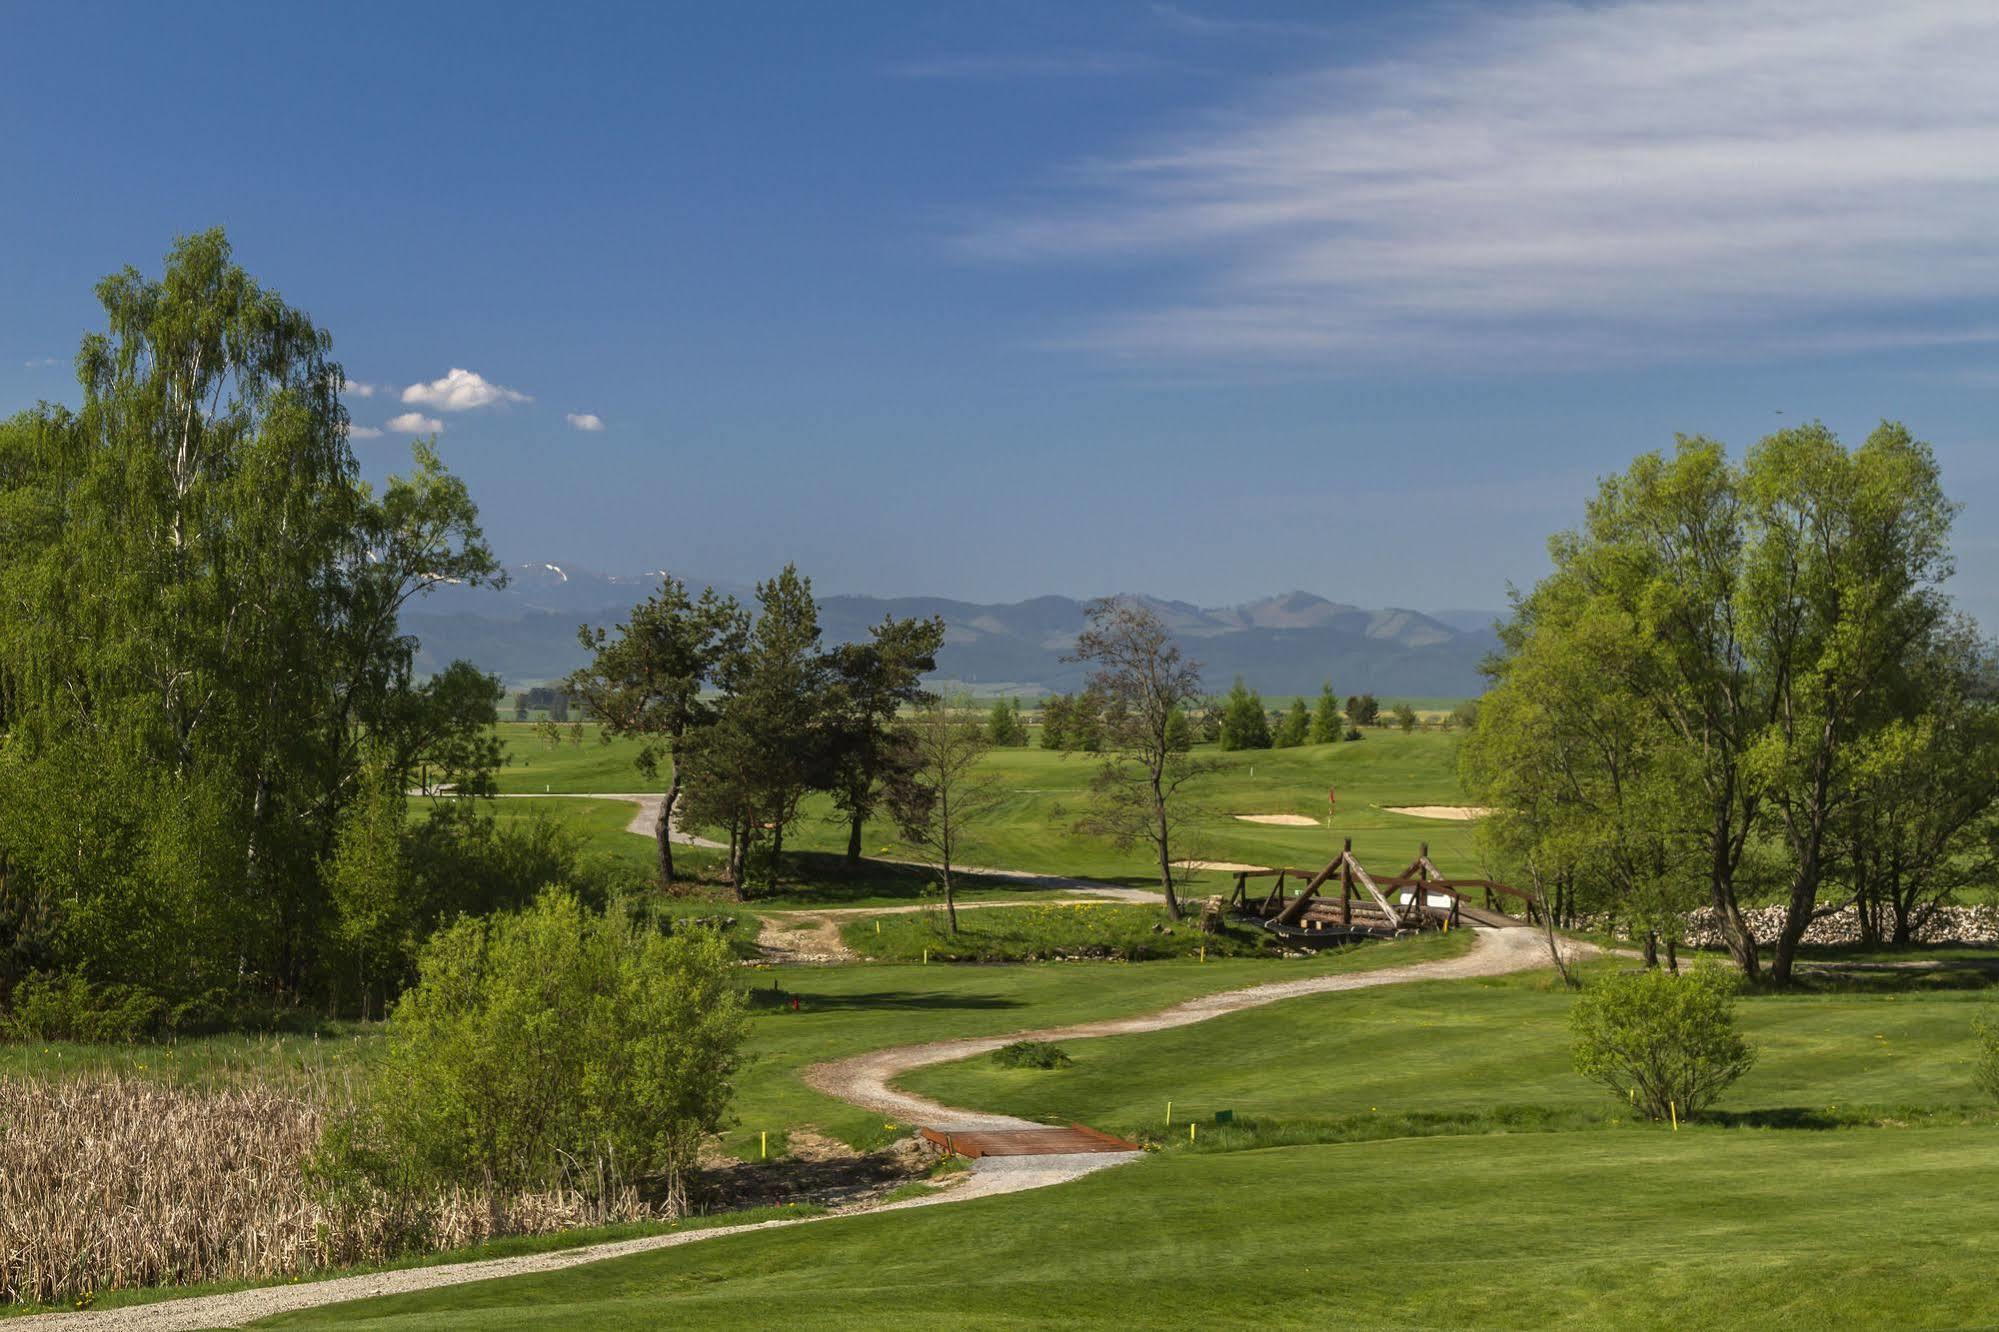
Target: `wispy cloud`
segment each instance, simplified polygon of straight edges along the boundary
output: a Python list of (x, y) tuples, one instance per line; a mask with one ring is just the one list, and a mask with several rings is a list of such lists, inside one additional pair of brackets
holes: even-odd
[(1181, 273), (1181, 291), (1157, 306), (1114, 311), (1066, 341), (1127, 355), (1317, 363), (1419, 358), (1534, 365), (1986, 338), (1967, 313), (1999, 296), (1999, 9), (1934, 0), (1670, 0), (1595, 6), (1548, 3), (1501, 12), (1472, 9), (1452, 35), (1374, 63), (1277, 81), (1229, 111), (1108, 160), (1077, 165), (1078, 191), (967, 237), (976, 254), (1031, 262), (1166, 263)]
[(565, 416), (568, 424), (576, 430), (587, 432), (599, 432), (605, 429), (604, 423), (600, 417), (593, 413), (570, 413)]
[(445, 428), (443, 422), (438, 418), (426, 416), (418, 412), (412, 411), (395, 416), (386, 423), (386, 429), (398, 432), (417, 434), (433, 434), (442, 433)]
[(1075, 52), (1015, 55), (993, 54), (939, 57), (895, 65), (892, 72), (901, 77), (916, 79), (964, 79), (1042, 77), (1064, 78), (1113, 76), (1152, 73), (1167, 67), (1159, 58), (1142, 53), (1120, 52)]
[(343, 378), (341, 392), (343, 396), (356, 397), (363, 399), (373, 398), (379, 386), (369, 383), (348, 380)]
[(24, 362), (24, 368), (32, 370), (55, 367), (61, 363), (58, 358), (50, 356), (31, 358)]
[(1170, 28), (1190, 35), (1209, 37), (1326, 37), (1333, 30), (1322, 24), (1295, 21), (1234, 17), (1219, 17), (1162, 2), (1151, 7), (1153, 15)]
[(454, 367), (443, 377), (428, 383), (411, 385), (401, 392), (402, 402), (447, 411), (464, 411), (497, 404), (531, 402), (530, 395), (491, 382), (475, 372)]
[(381, 428), (349, 424), (348, 431), (350, 438), (359, 439), (373, 439), (382, 437), (384, 432)]

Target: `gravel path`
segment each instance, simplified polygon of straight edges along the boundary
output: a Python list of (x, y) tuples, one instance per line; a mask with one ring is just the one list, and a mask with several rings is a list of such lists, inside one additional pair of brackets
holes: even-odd
[(896, 1211), (1046, 1187), (1131, 1159), (1138, 1153), (1108, 1153), (1069, 1157), (1015, 1157), (976, 1162), (972, 1171), (932, 1195), (893, 1203), (832, 1210), (819, 1216), (683, 1231), (540, 1254), (343, 1277), (177, 1299), (119, 1309), (43, 1314), (7, 1320), (7, 1329), (86, 1329), (90, 1332), (192, 1332), (196, 1329), (240, 1326), (286, 1312), (378, 1296), (402, 1294), (479, 1281), (557, 1271), (582, 1265), (735, 1234), (816, 1223), (862, 1212)]
[[(658, 818), (664, 798), (663, 793), (588, 793), (566, 792), (529, 793), (509, 792), (496, 795), (495, 799), (533, 799), (537, 800), (566, 799), (612, 800), (634, 803), (638, 808), (626, 826), (626, 832), (651, 839), (655, 837)], [(726, 849), (722, 843), (684, 832), (676, 826), (668, 835), (672, 843), (710, 849)]]
[[(1463, 956), (1439, 961), (1278, 982), (1202, 996), (1153, 1013), (1056, 1028), (897, 1047), (806, 1068), (801, 1076), (815, 1090), (903, 1121), (950, 1129), (1035, 1127), (1031, 1121), (946, 1106), (892, 1087), (893, 1079), (916, 1068), (975, 1056), (1019, 1040), (1073, 1040), (1165, 1030), (1295, 997), (1416, 981), (1492, 976), (1548, 965), (1545, 937), (1528, 929), (1478, 930), (1474, 947)], [(1578, 956), (1590, 949), (1588, 945), (1570, 944)]]
[[(934, 1195), (881, 1206), (836, 1210), (821, 1216), (670, 1233), (555, 1252), (344, 1277), (173, 1300), (127, 1308), (31, 1316), (8, 1322), (8, 1328), (59, 1328), (106, 1332), (161, 1332), (242, 1325), (283, 1312), (358, 1299), (549, 1271), (750, 1231), (811, 1224), (860, 1211), (900, 1210), (1050, 1186), (1138, 1158), (1139, 1152), (980, 1159), (960, 1182)], [(1019, 1039), (1078, 1039), (1163, 1030), (1294, 997), (1415, 981), (1498, 975), (1547, 964), (1544, 938), (1528, 930), (1480, 930), (1470, 952), (1454, 959), (1273, 983), (1203, 996), (1150, 1014), (998, 1036), (899, 1047), (807, 1068), (801, 1076), (816, 1090), (895, 1118), (946, 1128), (1035, 1127), (1030, 1121), (942, 1105), (890, 1087), (890, 1080), (917, 1067), (973, 1056)], [(879, 914), (881, 909), (856, 908), (816, 915)], [(1578, 955), (1591, 950), (1587, 945), (1573, 945)]]

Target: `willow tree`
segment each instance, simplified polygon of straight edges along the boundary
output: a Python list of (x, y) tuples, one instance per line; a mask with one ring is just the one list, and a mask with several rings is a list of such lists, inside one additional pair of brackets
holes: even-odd
[(1953, 509), (1943, 494), (1933, 453), (1899, 425), (1885, 424), (1850, 450), (1819, 424), (1783, 431), (1762, 440), (1737, 464), (1712, 440), (1682, 439), (1674, 455), (1647, 454), (1601, 485), (1581, 528), (1551, 541), (1554, 570), (1526, 599), (1508, 639), (1511, 653), (1592, 654), (1596, 688), (1645, 716), (1658, 735), (1647, 764), (1668, 783), (1647, 822), (1657, 837), (1688, 848), (1736, 962), (1752, 976), (1760, 970), (1759, 943), (1743, 911), (1745, 889), (1767, 887), (1784, 905), (1770, 974), (1784, 983), (1833, 863), (1838, 816), (1864, 796), (1868, 757), (1882, 741), (1891, 715), (1881, 706), (1911, 659), (1949, 623), (1940, 585), (1949, 574), (1948, 533)]
[(466, 728), (491, 721), (463, 716), (464, 689), (426, 690), (413, 677), (414, 642), (399, 632), (397, 615), (410, 598), (441, 582), (482, 583), (497, 576), (468, 495), (426, 446), (417, 446), (414, 471), (376, 495), (358, 478), (329, 335), (237, 266), (219, 230), (179, 240), (157, 280), (129, 268), (98, 285), (107, 328), (84, 339), (76, 360), (81, 401), (75, 410), (46, 404), (0, 427), (0, 850), (9, 898), (40, 901), (55, 919), (51, 960), (175, 994), (246, 984), (294, 990), (314, 973), (327, 940), (329, 907), (321, 870), (369, 763), (388, 759), (399, 782), (443, 743), (461, 760), (491, 761)]

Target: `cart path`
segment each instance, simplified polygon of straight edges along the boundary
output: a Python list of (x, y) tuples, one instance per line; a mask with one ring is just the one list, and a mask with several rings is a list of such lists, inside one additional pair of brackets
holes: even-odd
[[(1291, 998), (1410, 982), (1494, 976), (1551, 965), (1544, 936), (1527, 930), (1477, 930), (1473, 947), (1463, 955), (1442, 960), (1270, 983), (1197, 997), (1152, 1013), (1051, 1028), (890, 1048), (806, 1068), (800, 1076), (817, 1091), (896, 1119), (943, 1129), (1040, 1127), (1036, 1123), (1010, 1116), (948, 1106), (893, 1087), (892, 1080), (919, 1067), (973, 1057), (1019, 1040), (1075, 1040), (1167, 1030)], [(1578, 957), (1595, 950), (1591, 946), (1565, 940), (1565, 955)]]
[[(309, 1281), (104, 1310), (27, 1316), (7, 1324), (11, 1328), (77, 1329), (89, 1332), (166, 1332), (242, 1325), (280, 1313), (359, 1299), (550, 1271), (736, 1234), (815, 1223), (846, 1215), (943, 1204), (1056, 1185), (1140, 1157), (1136, 1152), (981, 1158), (960, 1183), (926, 1197), (890, 1204), (837, 1209), (820, 1216), (682, 1231), (561, 1251)], [(1015, 1117), (947, 1106), (892, 1088), (891, 1079), (919, 1067), (969, 1057), (1020, 1039), (1082, 1039), (1169, 1029), (1295, 997), (1410, 982), (1500, 975), (1549, 965), (1544, 937), (1522, 930), (1479, 931), (1470, 952), (1455, 958), (1259, 985), (1202, 996), (1149, 1014), (1004, 1035), (902, 1046), (806, 1068), (801, 1076), (813, 1089), (878, 1113), (946, 1128), (1017, 1128), (1038, 1126)], [(1595, 951), (1590, 945), (1565, 941), (1576, 957)]]

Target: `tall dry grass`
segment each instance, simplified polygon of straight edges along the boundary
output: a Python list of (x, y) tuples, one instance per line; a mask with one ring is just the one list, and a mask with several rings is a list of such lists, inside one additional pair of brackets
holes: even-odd
[(586, 1224), (642, 1219), (654, 1213), (632, 1190), (617, 1190), (603, 1202), (569, 1190), (494, 1199), (479, 1191), (455, 1190), (417, 1199), (346, 1193), (336, 1202), (312, 1183), (307, 1168), (325, 1123), (346, 1092), (328, 1080), (308, 1078), (295, 1085), (182, 1086), (113, 1073), (75, 1076), (0, 1078), (0, 1295), (9, 1301), (68, 1302), (100, 1289), (285, 1276), (470, 1245), (499, 1234), (540, 1234)]

